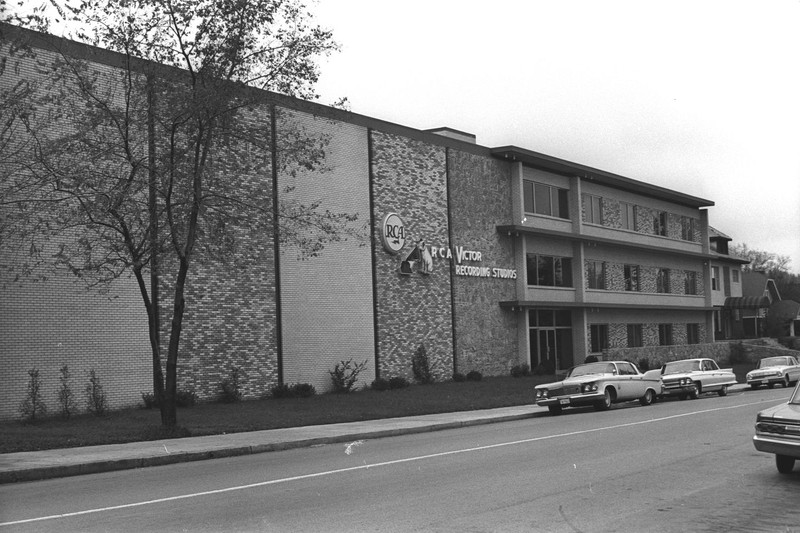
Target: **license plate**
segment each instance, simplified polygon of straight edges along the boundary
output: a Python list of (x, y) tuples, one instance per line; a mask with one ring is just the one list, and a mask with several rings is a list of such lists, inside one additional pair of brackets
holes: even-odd
[(560, 399), (559, 401), (560, 405), (568, 405), (570, 404), (570, 400), (568, 399)]

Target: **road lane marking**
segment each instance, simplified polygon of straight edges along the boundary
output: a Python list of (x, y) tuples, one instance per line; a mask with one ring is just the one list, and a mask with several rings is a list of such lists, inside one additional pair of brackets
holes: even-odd
[(338, 469), (230, 487), (124, 504), (40, 517), (4, 522), (0, 522), (0, 527), (16, 525), (67, 518), (158, 504), (267, 486), (296, 481), (311, 479), (343, 473), (389, 466), (411, 462), (523, 444), (593, 433), (603, 431), (625, 428), (697, 415), (763, 404), (764, 400), (738, 405), (710, 409), (615, 425), (536, 437), (437, 453)]

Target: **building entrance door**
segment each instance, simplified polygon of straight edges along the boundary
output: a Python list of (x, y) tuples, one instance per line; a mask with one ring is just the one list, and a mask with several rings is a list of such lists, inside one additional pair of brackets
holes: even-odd
[(529, 352), (531, 369), (543, 373), (552, 374), (569, 367), (573, 365), (571, 315), (570, 311), (554, 310), (529, 310)]

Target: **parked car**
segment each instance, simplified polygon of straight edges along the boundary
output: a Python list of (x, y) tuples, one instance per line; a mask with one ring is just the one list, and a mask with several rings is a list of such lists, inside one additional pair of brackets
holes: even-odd
[(753, 443), (756, 449), (763, 452), (775, 454), (776, 466), (779, 472), (785, 474), (792, 472), (796, 458), (800, 458), (800, 392), (800, 383), (795, 388), (788, 402), (780, 405), (763, 410), (757, 414)]
[(788, 388), (792, 383), (796, 383), (800, 377), (800, 365), (795, 357), (791, 356), (776, 356), (761, 359), (758, 363), (756, 369), (747, 373), (746, 378), (747, 384), (753, 389), (757, 389), (764, 384), (773, 389), (775, 384), (780, 384)]
[(728, 387), (737, 383), (736, 377), (731, 369), (720, 369), (714, 360), (706, 358), (697, 358), (668, 362), (661, 367), (661, 377), (664, 396), (676, 396), (682, 399), (690, 398), (695, 399), (701, 394), (708, 392), (716, 392), (721, 396), (726, 396)]
[(535, 386), (535, 395), (537, 406), (547, 406), (551, 414), (560, 414), (563, 408), (592, 405), (598, 410), (607, 410), (612, 404), (638, 399), (642, 405), (650, 405), (661, 392), (661, 382), (657, 371), (642, 374), (635, 365), (626, 361), (603, 361), (579, 365), (571, 369), (563, 381)]

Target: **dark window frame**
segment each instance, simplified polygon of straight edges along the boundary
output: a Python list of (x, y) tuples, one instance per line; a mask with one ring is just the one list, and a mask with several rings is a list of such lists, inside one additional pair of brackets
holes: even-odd
[(523, 182), (523, 208), (526, 213), (553, 217), (561, 219), (569, 220), (569, 200), (568, 189), (566, 189), (545, 183), (526, 179)]

